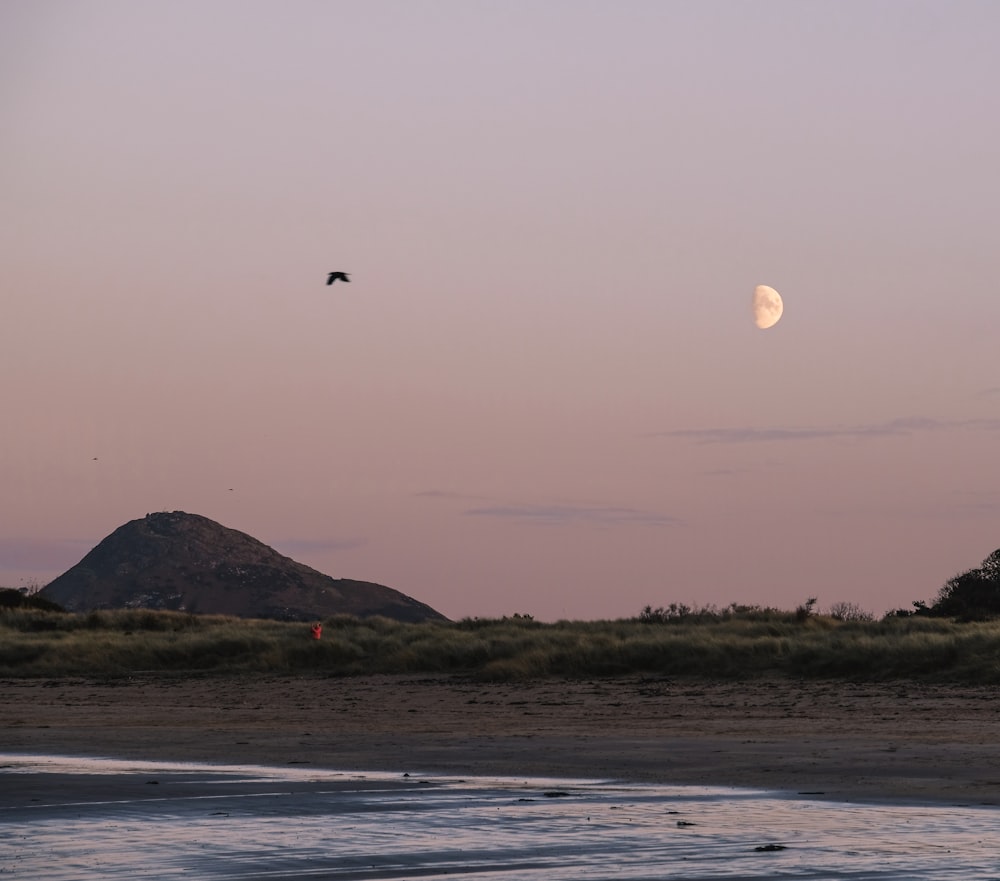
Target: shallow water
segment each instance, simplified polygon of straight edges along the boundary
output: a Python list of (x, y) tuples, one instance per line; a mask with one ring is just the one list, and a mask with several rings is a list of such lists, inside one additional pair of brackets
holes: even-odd
[(384, 774), (351, 774), (300, 768), (227, 767), (0, 755), (0, 876), (61, 881), (96, 879), (314, 879), (499, 878), (523, 881), (562, 879), (811, 879), (1000, 879), (1000, 814), (995, 808), (900, 804), (849, 804), (757, 790), (655, 786), (579, 780), (415, 778)]

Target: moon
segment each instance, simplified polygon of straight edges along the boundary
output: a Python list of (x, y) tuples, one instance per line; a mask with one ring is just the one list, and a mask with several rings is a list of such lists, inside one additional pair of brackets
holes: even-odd
[(777, 323), (783, 314), (783, 302), (779, 293), (772, 287), (765, 285), (759, 285), (754, 289), (753, 300), (753, 315), (756, 326), (761, 329), (768, 329)]

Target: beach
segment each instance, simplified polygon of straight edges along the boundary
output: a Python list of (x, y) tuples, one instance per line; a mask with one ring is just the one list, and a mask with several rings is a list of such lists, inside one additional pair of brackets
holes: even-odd
[(633, 677), (496, 684), (455, 677), (394, 676), (326, 677), (229, 677), (138, 675), (126, 679), (0, 680), (0, 752), (128, 759), (424, 774), (617, 780), (651, 784), (744, 787), (799, 793), (841, 801), (911, 800), (930, 803), (989, 805), (1000, 803), (1000, 709), (995, 688), (907, 682), (870, 683), (776, 680), (710, 682)]

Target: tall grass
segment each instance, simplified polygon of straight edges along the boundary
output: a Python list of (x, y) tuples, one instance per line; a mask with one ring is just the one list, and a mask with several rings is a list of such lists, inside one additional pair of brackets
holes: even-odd
[(920, 617), (853, 620), (757, 609), (723, 615), (544, 624), (521, 617), (409, 624), (382, 618), (362, 619), (340, 616), (325, 619), (322, 640), (311, 639), (308, 625), (140, 610), (71, 614), (15, 608), (0, 610), (0, 677), (117, 676), (144, 672), (175, 675), (252, 673), (354, 675), (369, 673), (461, 674), (494, 681), (520, 680), (550, 676), (585, 677), (625, 675), (730, 678), (769, 676), (841, 678), (868, 680), (903, 678), (974, 683), (1000, 683), (1000, 622), (962, 622)]

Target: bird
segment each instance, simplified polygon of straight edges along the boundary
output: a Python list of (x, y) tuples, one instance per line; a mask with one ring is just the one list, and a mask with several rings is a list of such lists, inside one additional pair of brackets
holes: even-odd
[(333, 284), (336, 280), (341, 280), (345, 282), (350, 282), (347, 272), (334, 271), (336, 272), (330, 272), (326, 284), (329, 285)]

